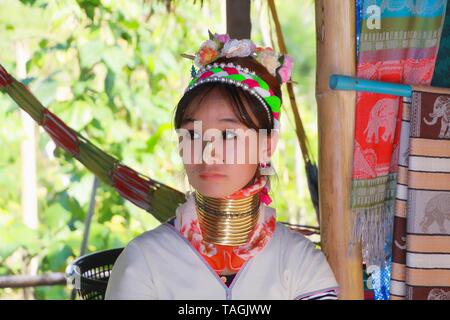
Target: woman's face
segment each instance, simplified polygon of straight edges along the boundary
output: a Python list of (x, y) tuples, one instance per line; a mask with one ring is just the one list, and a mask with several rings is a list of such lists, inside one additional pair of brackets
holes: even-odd
[[(261, 158), (260, 153), (264, 149), (267, 153), (268, 139), (261, 132), (251, 129), (239, 121), (228, 98), (219, 90), (213, 89), (199, 101), (194, 100), (186, 113), (179, 135), (182, 142), (180, 151), (189, 181), (194, 189), (206, 196), (220, 198), (227, 196), (243, 188), (250, 182), (257, 172), (259, 162)], [(253, 123), (258, 123), (256, 119), (252, 116)], [(186, 148), (186, 143), (190, 143), (190, 148)]]

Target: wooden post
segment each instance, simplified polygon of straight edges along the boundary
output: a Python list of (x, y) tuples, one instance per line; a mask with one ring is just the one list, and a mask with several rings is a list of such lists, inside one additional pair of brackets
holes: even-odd
[(350, 201), (353, 147), (355, 100), (355, 91), (333, 91), (329, 88), (328, 81), (331, 74), (341, 74), (354, 76), (356, 68), (355, 57), (355, 0), (315, 0), (316, 18), (317, 56), (316, 91), (316, 97), (318, 109), (319, 149), (319, 182), (321, 233), (321, 245), (340, 286), (340, 299), (363, 299), (362, 266), (361, 251), (359, 247), (350, 254), (348, 247), (351, 231), (351, 220)]
[(231, 38), (240, 39), (250, 39), (251, 35), (250, 3), (250, 0), (226, 0), (226, 24), (227, 32)]

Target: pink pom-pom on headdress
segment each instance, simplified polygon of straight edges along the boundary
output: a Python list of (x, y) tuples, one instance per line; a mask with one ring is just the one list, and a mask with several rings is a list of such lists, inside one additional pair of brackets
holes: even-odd
[(281, 83), (285, 83), (290, 80), (293, 66), (293, 61), (291, 57), (285, 54), (284, 59), (282, 66), (278, 69), (278, 75), (279, 75), (281, 79)]
[(228, 42), (230, 40), (230, 36), (227, 34), (217, 34), (217, 32), (214, 36), (219, 42), (224, 43)]

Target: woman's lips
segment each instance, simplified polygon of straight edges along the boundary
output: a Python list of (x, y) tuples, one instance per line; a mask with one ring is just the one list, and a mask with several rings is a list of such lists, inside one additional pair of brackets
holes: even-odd
[(205, 180), (212, 180), (225, 178), (226, 176), (220, 173), (216, 172), (204, 172), (199, 174), (199, 177)]

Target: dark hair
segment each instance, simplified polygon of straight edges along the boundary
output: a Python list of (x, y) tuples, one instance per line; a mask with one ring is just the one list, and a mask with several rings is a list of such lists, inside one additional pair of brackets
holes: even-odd
[[(233, 110), (240, 121), (248, 127), (254, 129), (267, 129), (269, 134), (273, 126), (274, 121), (272, 113), (270, 111), (270, 117), (267, 117), (267, 113), (259, 100), (248, 92), (233, 85), (219, 82), (203, 83), (187, 92), (180, 100), (175, 110), (174, 125), (176, 129), (180, 128), (184, 121), (187, 111), (192, 106), (192, 102), (199, 96), (199, 103), (207, 94), (213, 90), (220, 90), (225, 96), (229, 98), (233, 106)], [(231, 63), (236, 64), (255, 72), (257, 76), (263, 79), (280, 99), (282, 99), (280, 85), (276, 78), (269, 73), (266, 68), (252, 57), (237, 57), (235, 58), (220, 58), (214, 62), (221, 63)], [(254, 117), (257, 119), (258, 123), (254, 123), (250, 116), (249, 111), (245, 106), (244, 101), (245, 101)]]

